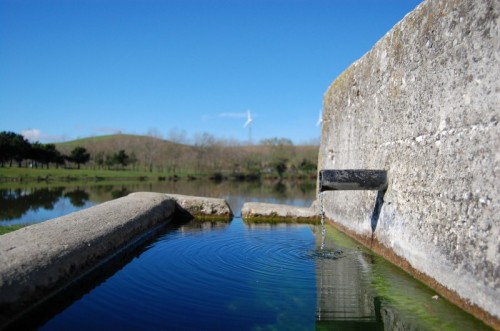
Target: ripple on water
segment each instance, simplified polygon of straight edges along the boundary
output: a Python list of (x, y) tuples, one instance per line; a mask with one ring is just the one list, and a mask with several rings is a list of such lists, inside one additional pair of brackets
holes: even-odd
[(247, 228), (238, 223), (222, 228), (218, 228), (207, 231), (180, 229), (163, 235), (145, 251), (79, 301), (66, 310), (74, 311), (74, 315), (64, 312), (67, 317), (61, 317), (59, 327), (65, 324), (61, 321), (65, 318), (67, 323), (78, 314), (89, 317), (79, 322), (83, 329), (96, 327), (99, 322), (99, 329), (105, 323), (114, 328), (151, 329), (163, 329), (167, 320), (169, 327), (177, 329), (200, 329), (200, 321), (203, 321), (203, 330), (236, 328), (241, 329), (284, 323), (292, 323), (297, 326), (306, 323), (309, 329), (314, 326), (316, 299), (315, 267), (310, 255), (316, 243), (309, 226), (258, 228)]

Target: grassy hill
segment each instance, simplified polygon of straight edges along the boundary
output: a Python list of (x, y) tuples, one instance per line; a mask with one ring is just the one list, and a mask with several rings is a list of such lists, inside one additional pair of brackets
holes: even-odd
[[(64, 154), (69, 154), (74, 147), (81, 146), (87, 149), (91, 155), (91, 161), (87, 167), (100, 168), (106, 167), (105, 159), (121, 150), (131, 157), (132, 161), (126, 168), (130, 170), (157, 172), (169, 175), (180, 175), (193, 174), (210, 176), (215, 174), (223, 176), (233, 174), (277, 176), (275, 175), (289, 176), (316, 175), (316, 168), (318, 153), (318, 146), (295, 146), (290, 143), (281, 143), (286, 140), (275, 139), (272, 143), (252, 145), (243, 145), (216, 139), (210, 136), (200, 139), (193, 145), (181, 144), (153, 137), (136, 135), (118, 134), (80, 139), (63, 143), (57, 144), (57, 148)], [(286, 170), (281, 174), (276, 171), (279, 162)]]
[(173, 145), (177, 145), (181, 146), (181, 144), (177, 144), (169, 141), (147, 136), (126, 134), (114, 134), (114, 135), (92, 136), (94, 137), (82, 138), (56, 144), (57, 149), (64, 153), (68, 153), (74, 148), (79, 146), (84, 147), (89, 150), (106, 151), (112, 151), (118, 149), (118, 150), (122, 149), (137, 153), (141, 151), (145, 146), (154, 145), (158, 145), (162, 148), (167, 148)]

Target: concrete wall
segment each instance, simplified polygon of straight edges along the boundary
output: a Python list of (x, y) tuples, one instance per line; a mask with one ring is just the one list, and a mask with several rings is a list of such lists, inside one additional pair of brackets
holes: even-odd
[(496, 0), (427, 0), (409, 14), (380, 40), (366, 55), (351, 66), (332, 83), (324, 97), (323, 125), (318, 169), (384, 169), (388, 171), (389, 184), (375, 232), (375, 241), (370, 243), (371, 231), (370, 218), (375, 204), (376, 192), (364, 191), (345, 191), (325, 192), (324, 199), (326, 217), (358, 239), (374, 246), (378, 251), (428, 282), (452, 300), (494, 325), (499, 326), (500, 311), (500, 139), (498, 123), (500, 119), (500, 41), (499, 20), (500, 2)]

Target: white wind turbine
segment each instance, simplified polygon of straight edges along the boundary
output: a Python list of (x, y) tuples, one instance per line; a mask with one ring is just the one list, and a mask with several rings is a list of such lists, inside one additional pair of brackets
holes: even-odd
[(322, 122), (323, 121), (322, 116), (322, 109), (320, 109), (319, 114), (318, 120), (316, 124), (316, 126), (319, 126)]
[(251, 114), (250, 110), (247, 110), (247, 120), (244, 125), (243, 127), (245, 128), (248, 127), (249, 133), (249, 142), (250, 144), (252, 139), (251, 134), (251, 128), (253, 120)]

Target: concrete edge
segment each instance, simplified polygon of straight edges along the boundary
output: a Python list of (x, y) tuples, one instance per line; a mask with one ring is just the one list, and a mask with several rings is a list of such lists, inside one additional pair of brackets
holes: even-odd
[(190, 219), (194, 218), (201, 219), (205, 217), (212, 219), (231, 220), (233, 215), (226, 201), (222, 199), (195, 197), (146, 192), (136, 192), (124, 197), (106, 202), (95, 206), (44, 222), (28, 226), (0, 237), (0, 329), (5, 328), (23, 314), (75, 281), (82, 278), (100, 265), (139, 241), (146, 240), (160, 229), (168, 225), (172, 217), (185, 216)]
[(234, 215), (228, 203), (223, 199), (202, 197), (172, 194), (167, 194), (167, 196), (175, 200), (177, 204), (177, 212), (189, 216), (197, 220), (212, 220), (231, 221)]
[(306, 223), (319, 224), (321, 220), (321, 216), (319, 211), (314, 204), (310, 207), (300, 207), (285, 205), (264, 203), (252, 202), (248, 202), (243, 205), (242, 210), (242, 217), (245, 222), (252, 222), (256, 223), (261, 222), (269, 222), (274, 223), (278, 222), (291, 223)]

